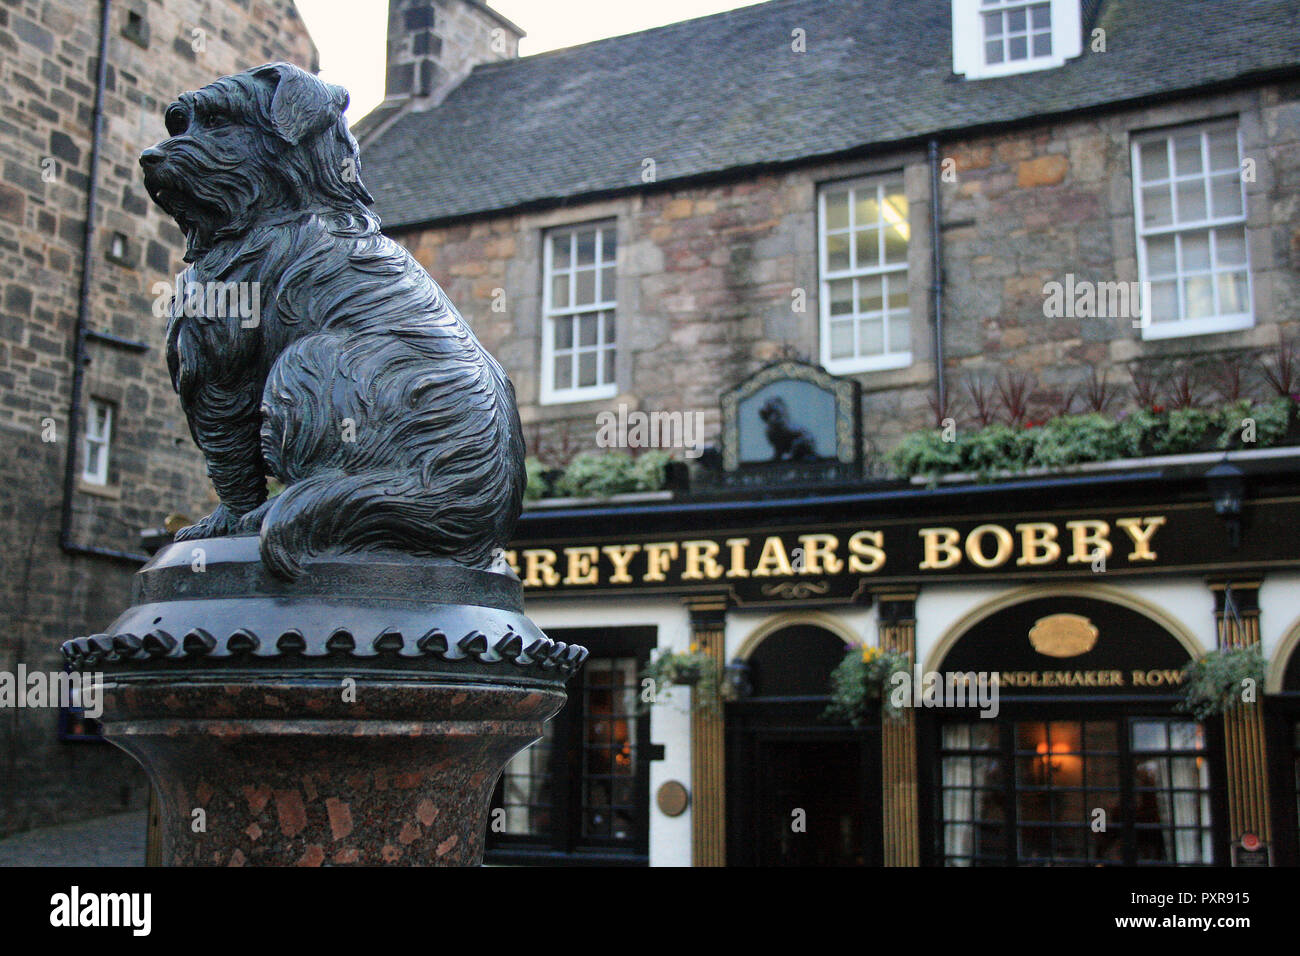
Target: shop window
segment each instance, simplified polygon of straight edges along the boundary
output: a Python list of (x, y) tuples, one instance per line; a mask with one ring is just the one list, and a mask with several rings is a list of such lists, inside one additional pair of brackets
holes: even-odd
[(1133, 139), (1132, 155), (1140, 278), (1144, 283), (1142, 326), (1144, 339), (1234, 331), (1254, 324), (1238, 127), (1235, 122), (1223, 122), (1144, 135)]
[(587, 645), (593, 653), (568, 687), (569, 700), (559, 715), (547, 723), (543, 739), (510, 760), (493, 796), (488, 839), (489, 859), (501, 862), (597, 862), (642, 862), (648, 851), (648, 783), (649, 717), (641, 709), (639, 675), (654, 644), (653, 631), (641, 628), (617, 632), (553, 632), (550, 636)]
[(617, 394), (615, 375), (616, 345), (616, 280), (617, 240), (615, 223), (607, 222), (554, 230), (546, 234), (544, 246), (544, 307), (542, 401), (551, 403), (607, 398)]
[(821, 352), (822, 364), (832, 375), (906, 366), (911, 363), (911, 347), (908, 254), (910, 239), (909, 209), (901, 176), (826, 185), (819, 196)]
[(1202, 725), (1182, 719), (1137, 717), (1099, 720), (982, 721), (945, 724), (941, 729), (939, 837), (946, 866), (1012, 865), (1206, 865), (1215, 863), (1210, 775)]

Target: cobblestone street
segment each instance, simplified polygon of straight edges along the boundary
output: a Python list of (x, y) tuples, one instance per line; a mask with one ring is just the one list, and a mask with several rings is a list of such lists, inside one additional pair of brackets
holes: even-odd
[(0, 866), (101, 866), (105, 867), (144, 866), (147, 814), (143, 811), (133, 811), (75, 823), (23, 832), (0, 840)]

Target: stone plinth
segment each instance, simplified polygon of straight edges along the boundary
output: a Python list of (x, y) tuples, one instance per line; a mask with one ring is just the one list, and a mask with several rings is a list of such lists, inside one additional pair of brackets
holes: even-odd
[(522, 613), (520, 585), (512, 576), (396, 554), (322, 557), (292, 584), (268, 576), (258, 559), (256, 537), (190, 541), (168, 547), (137, 575), (134, 604), (106, 633), (65, 643), (63, 652), (74, 668), (104, 674), (104, 736), (143, 764), (160, 795), (163, 825), (162, 859), (166, 865), (479, 864), (491, 792), (506, 761), (542, 735), (542, 724), (565, 704), (564, 682), (585, 660), (586, 649), (548, 640)]

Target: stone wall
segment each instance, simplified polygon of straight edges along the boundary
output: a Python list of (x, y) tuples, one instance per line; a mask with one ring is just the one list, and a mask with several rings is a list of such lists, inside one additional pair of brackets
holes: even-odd
[[(128, 604), (131, 566), (99, 558), (66, 555), (59, 546), (62, 475), (69, 446), (72, 340), (79, 295), (99, 39), (99, 4), (82, 0), (7, 0), (0, 8), (0, 260), (0, 532), (0, 616), (0, 670), (60, 668), (59, 642), (104, 628)], [(284, 59), (315, 69), (316, 51), (291, 0), (124, 0), (112, 7), (90, 328), (150, 345), (143, 354), (91, 341), (84, 394), (116, 403), (116, 417), (109, 485), (76, 493), (73, 538), (80, 545), (139, 551), (141, 529), (158, 527), (170, 511), (200, 517), (215, 501), (168, 379), (163, 354), (164, 319), (153, 316), (154, 283), (171, 281), (182, 265), (183, 239), (171, 221), (154, 208), (140, 182), (137, 154), (165, 135), (160, 114), (176, 93), (261, 62)], [(0, 833), (142, 805), (148, 790), (135, 763), (105, 744), (59, 743), (54, 710), (2, 709), (0, 715)], [(108, 258), (114, 232), (127, 239), (124, 262)]]
[[(1127, 385), (1129, 361), (1267, 347), (1300, 318), (1295, 271), (1300, 258), (1300, 226), (1296, 182), (1300, 174), (1300, 87), (1291, 84), (1077, 118), (939, 144), (946, 174), (941, 184), (945, 286), (945, 364), (950, 390), (960, 394), (964, 376), (1030, 371), (1042, 382), (1043, 415), (1094, 368), (1111, 369), (1110, 382)], [(904, 433), (933, 424), (934, 379), (929, 234), (930, 171), (923, 149), (846, 162), (817, 164), (689, 188), (649, 187), (640, 194), (546, 212), (488, 217), (469, 223), (411, 231), (391, 230), (439, 280), (516, 382), (530, 446), (552, 462), (595, 444), (597, 413), (622, 403), (649, 411), (700, 410), (716, 436), (718, 393), (787, 350), (818, 362), (816, 191), (820, 184), (865, 174), (902, 170), (911, 212), (909, 275), (913, 361), (910, 367), (855, 375), (864, 387), (864, 439), (876, 462)], [(1255, 160), (1256, 180), (1247, 184), (1249, 240), (1256, 325), (1244, 332), (1144, 341), (1130, 319), (1049, 319), (1044, 316), (1044, 284), (1072, 273), (1082, 281), (1137, 281), (1129, 134), (1161, 126), (1239, 115), (1244, 156)], [(603, 401), (545, 405), (539, 402), (543, 230), (602, 219), (619, 224), (617, 398)], [(796, 310), (799, 290), (806, 292), (806, 311)]]

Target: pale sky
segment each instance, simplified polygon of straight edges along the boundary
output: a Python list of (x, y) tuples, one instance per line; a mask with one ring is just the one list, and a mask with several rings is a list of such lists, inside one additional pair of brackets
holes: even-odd
[[(520, 45), (520, 56), (524, 56), (755, 4), (762, 0), (655, 0), (647, 3), (630, 0), (490, 0), (490, 5), (528, 33)], [(295, 0), (320, 53), (322, 78), (346, 87), (352, 95), (348, 118), (353, 123), (382, 100), (384, 88), (387, 6), (383, 0)]]

